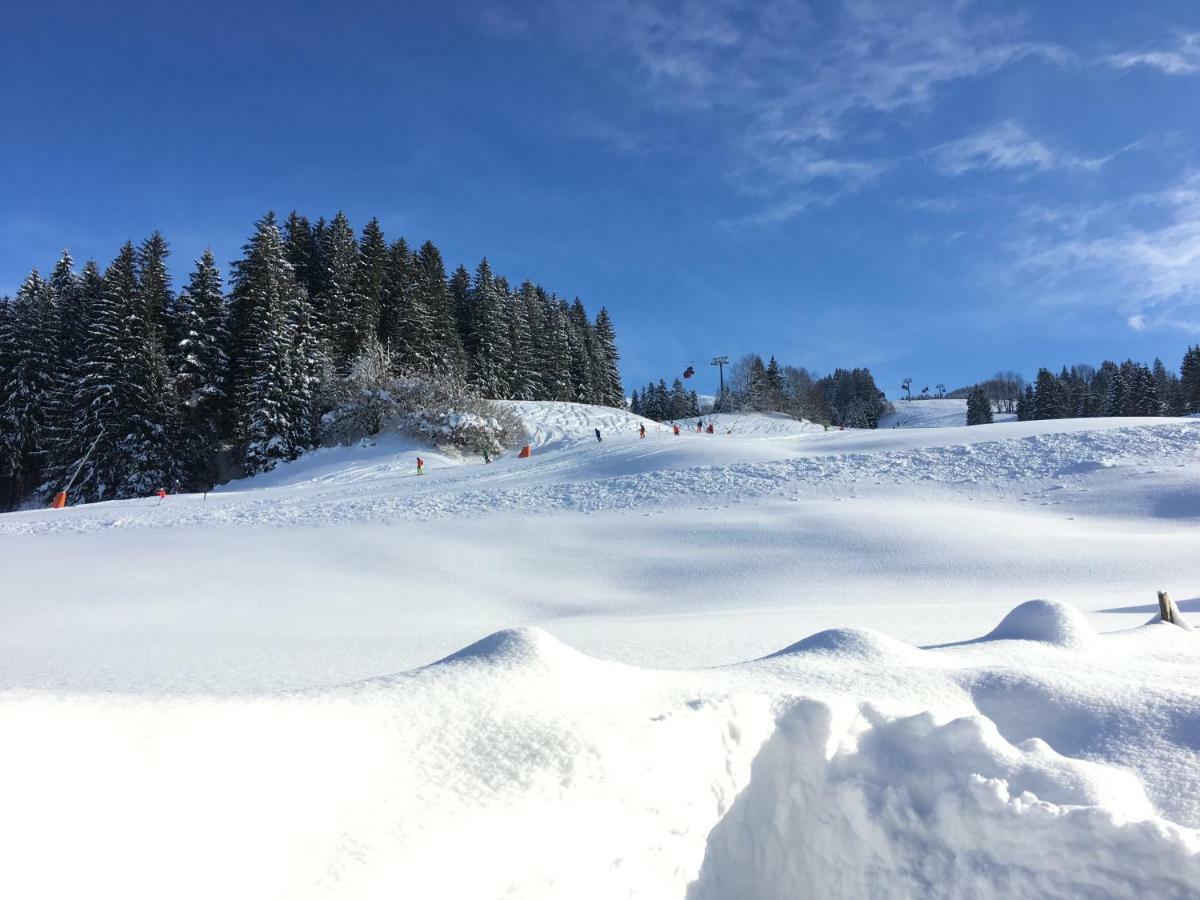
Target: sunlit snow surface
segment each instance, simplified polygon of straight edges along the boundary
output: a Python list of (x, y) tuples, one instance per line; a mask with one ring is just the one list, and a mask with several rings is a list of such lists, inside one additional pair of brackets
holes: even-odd
[(776, 417), (718, 417), (714, 435), (671, 432), (618, 411), (562, 404), (517, 404), (531, 431), (533, 458), (484, 465), (391, 439), (323, 452), (215, 493), (0, 515), (0, 896), (229, 897), (1197, 897), (1200, 882), (1200, 635), (1151, 620), (1156, 588), (1170, 589), (1186, 613), (1200, 608), (1200, 420), (1098, 420), (838, 433)]

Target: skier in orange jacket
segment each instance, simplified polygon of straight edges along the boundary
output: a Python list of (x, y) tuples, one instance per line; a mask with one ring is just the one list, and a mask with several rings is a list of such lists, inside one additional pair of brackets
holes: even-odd
[(422, 458), (418, 456), (416, 459), (417, 469), (417, 475), (424, 475), (424, 462)]

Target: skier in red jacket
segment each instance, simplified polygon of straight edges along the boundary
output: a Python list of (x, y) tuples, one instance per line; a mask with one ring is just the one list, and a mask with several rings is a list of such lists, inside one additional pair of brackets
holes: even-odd
[(424, 462), (422, 458), (418, 456), (416, 460), (417, 468), (417, 475), (424, 475)]

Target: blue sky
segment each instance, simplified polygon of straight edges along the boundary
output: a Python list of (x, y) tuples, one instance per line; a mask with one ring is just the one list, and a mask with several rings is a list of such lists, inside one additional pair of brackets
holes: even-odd
[(377, 214), (389, 237), (436, 241), (451, 265), (485, 256), (514, 282), (526, 277), (615, 315), (627, 388), (697, 365), (701, 391), (716, 384), (710, 357), (755, 351), (825, 372), (837, 366), (868, 365), (893, 396), (902, 377), (957, 386), (1008, 367), (1032, 376), (1038, 366), (1160, 355), (1173, 367), (1200, 332), (1200, 9), (1196, 2), (974, 2), (895, 0), (681, 4), (544, 0), (529, 3), (355, 4), (346, 9), (294, 3), (176, 5), (18, 4), (7, 10), (0, 76), (0, 293), (12, 292), (33, 264), (48, 270), (62, 246), (106, 264), (122, 242), (160, 228), (172, 244), (177, 283), (206, 245), (227, 265), (266, 208), (327, 216), (342, 208), (357, 228)]

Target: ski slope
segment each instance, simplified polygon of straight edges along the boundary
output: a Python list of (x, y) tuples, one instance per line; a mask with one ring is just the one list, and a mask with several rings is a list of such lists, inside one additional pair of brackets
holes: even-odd
[(775, 416), (717, 416), (714, 435), (663, 428), (621, 410), (535, 402), (514, 405), (529, 431), (533, 457), (481, 460), (433, 451), (398, 436), (327, 450), (211, 493), (0, 515), (0, 734), (1, 895), (27, 897), (95, 896), (96, 886), (119, 885), (119, 897), (917, 897), (1195, 897), (1200, 880), (1200, 650), (1193, 631), (1150, 621), (1157, 589), (1169, 588), (1185, 612), (1200, 611), (1200, 419), (1113, 419), (833, 431)]
[[(878, 425), (880, 429), (905, 428), (936, 428), (966, 426), (966, 399), (926, 399), (908, 400), (898, 399), (893, 402), (893, 411), (882, 416)], [(1015, 415), (1006, 413), (994, 413), (995, 423), (1015, 421)]]

